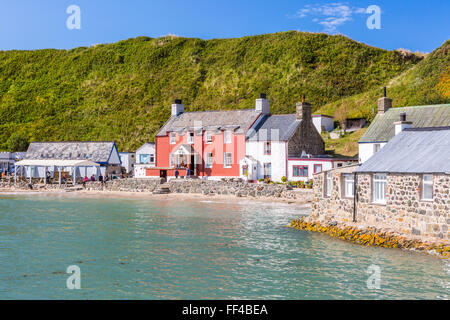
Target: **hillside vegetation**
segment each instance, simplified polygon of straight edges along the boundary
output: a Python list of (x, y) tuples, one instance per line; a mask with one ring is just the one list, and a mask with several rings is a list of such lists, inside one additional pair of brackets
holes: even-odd
[[(435, 50), (424, 59), (417, 64), (393, 79), (387, 80), (384, 84), (388, 88), (387, 92), (389, 97), (393, 100), (393, 107), (398, 107), (435, 104), (450, 103), (450, 40), (447, 40), (441, 47)], [(318, 112), (333, 116), (339, 119), (346, 117), (364, 117), (370, 122), (374, 117), (377, 111), (377, 99), (382, 96), (382, 92), (381, 87), (374, 87), (371, 90), (335, 101), (327, 104), (319, 108)]]
[[(141, 37), (109, 44), (65, 50), (8, 51), (0, 52), (0, 149), (8, 149), (7, 139), (14, 133), (32, 141), (67, 140), (115, 140), (120, 150), (134, 150), (144, 142), (152, 141), (157, 130), (170, 116), (170, 105), (175, 98), (183, 99), (187, 111), (214, 109), (252, 108), (259, 92), (266, 92), (270, 98), (272, 113), (290, 113), (295, 111), (295, 104), (304, 93), (315, 109), (343, 98), (371, 91), (416, 65), (424, 64), (415, 55), (405, 56), (399, 52), (382, 50), (359, 43), (343, 36), (295, 32), (286, 32), (233, 39), (206, 40), (175, 37), (151, 38)], [(417, 68), (417, 73), (425, 76), (429, 72)], [(333, 112), (333, 105), (327, 105), (327, 112)], [(441, 81), (448, 81), (448, 76)]]

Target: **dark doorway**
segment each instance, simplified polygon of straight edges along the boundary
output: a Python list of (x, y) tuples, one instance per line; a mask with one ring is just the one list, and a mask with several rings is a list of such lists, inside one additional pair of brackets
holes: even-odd
[(190, 160), (190, 166), (189, 168), (191, 172), (191, 175), (196, 175), (195, 168), (195, 156), (193, 155), (191, 155)]
[(160, 178), (163, 178), (166, 182), (167, 178), (167, 170), (160, 170)]

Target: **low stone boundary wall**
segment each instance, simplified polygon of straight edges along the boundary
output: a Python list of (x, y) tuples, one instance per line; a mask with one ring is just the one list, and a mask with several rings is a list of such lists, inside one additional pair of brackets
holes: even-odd
[[(313, 189), (293, 189), (290, 185), (278, 184), (251, 183), (232, 181), (218, 181), (194, 179), (173, 179), (166, 183), (172, 193), (187, 193), (209, 195), (234, 195), (238, 197), (265, 197), (289, 199), (301, 199), (307, 201), (311, 201), (313, 197)], [(160, 179), (140, 179), (131, 178), (127, 179), (120, 179), (109, 181), (103, 184), (99, 182), (86, 182), (84, 190), (103, 191), (143, 192), (152, 192), (159, 188), (161, 184)], [(45, 190), (68, 189), (73, 189), (73, 185), (69, 184), (60, 186), (57, 184), (38, 185), (34, 184), (32, 188)], [(20, 181), (14, 189), (29, 189), (28, 182)], [(0, 188), (14, 188), (14, 183), (6, 183), (0, 182)], [(78, 189), (82, 185), (77, 185)]]

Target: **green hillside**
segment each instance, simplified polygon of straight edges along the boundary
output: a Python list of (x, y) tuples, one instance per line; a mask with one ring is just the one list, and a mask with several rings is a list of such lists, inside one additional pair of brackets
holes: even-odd
[[(316, 109), (329, 103), (377, 88), (414, 66), (424, 65), (431, 57), (419, 63), (419, 58), (413, 55), (405, 56), (398, 52), (379, 49), (359, 43), (343, 36), (294, 32), (286, 32), (233, 39), (221, 39), (207, 40), (171, 37), (153, 39), (142, 37), (109, 44), (65, 50), (8, 51), (0, 52), (0, 149), (8, 149), (7, 139), (14, 133), (24, 136), (30, 141), (67, 140), (115, 140), (120, 150), (133, 150), (146, 141), (152, 141), (157, 129), (170, 117), (170, 105), (174, 98), (182, 98), (187, 110), (251, 108), (259, 92), (266, 92), (270, 99), (273, 113), (294, 112), (296, 103), (303, 93)], [(414, 71), (426, 78), (428, 72), (419, 68)], [(439, 97), (430, 96), (430, 101), (438, 101)], [(332, 112), (332, 107), (327, 104), (327, 111)]]
[[(393, 107), (400, 107), (433, 104), (450, 103), (450, 40), (447, 40), (441, 47), (435, 50), (423, 60), (398, 76), (386, 81), (388, 95), (393, 101)], [(382, 96), (382, 92), (381, 87), (376, 87), (365, 92), (348, 97), (332, 102), (321, 107), (318, 112), (333, 116), (339, 119), (345, 116), (350, 117), (363, 117), (371, 121), (374, 117), (377, 110), (377, 99)]]

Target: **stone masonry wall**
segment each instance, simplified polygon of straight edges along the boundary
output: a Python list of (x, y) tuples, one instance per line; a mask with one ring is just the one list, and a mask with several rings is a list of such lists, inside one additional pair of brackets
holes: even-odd
[[(167, 184), (171, 193), (187, 193), (229, 195), (234, 195), (238, 197), (271, 197), (289, 199), (296, 199), (300, 198), (307, 201), (312, 201), (312, 190), (304, 189), (293, 190), (292, 186), (281, 184), (260, 184), (232, 181), (212, 181), (196, 179), (171, 179)], [(162, 185), (159, 179), (131, 179), (120, 179), (109, 181), (103, 185), (99, 182), (87, 182), (84, 190), (103, 191), (145, 192), (153, 192)], [(70, 183), (67, 186), (55, 184), (40, 185), (34, 184), (33, 189), (70, 189), (73, 187)], [(22, 181), (18, 183), (17, 189), (28, 189), (28, 181)], [(11, 183), (0, 182), (0, 188), (13, 188), (15, 183)], [(76, 187), (81, 188), (81, 184)]]
[[(450, 211), (450, 175), (434, 175), (433, 201), (426, 201), (421, 199), (421, 182), (422, 176), (418, 174), (387, 174), (386, 206), (372, 203), (372, 174), (358, 174), (357, 191), (356, 221), (375, 227), (388, 228), (400, 233), (424, 236), (429, 236), (442, 239), (449, 239)], [(352, 171), (356, 167), (348, 167), (341, 170), (332, 170), (332, 194), (329, 199), (324, 196), (324, 184), (325, 172), (315, 175), (314, 198), (312, 208), (312, 216), (320, 220), (343, 222), (352, 221), (353, 207), (353, 199), (343, 198), (341, 174), (347, 171)]]

